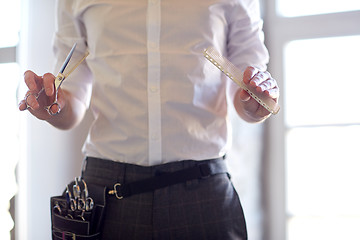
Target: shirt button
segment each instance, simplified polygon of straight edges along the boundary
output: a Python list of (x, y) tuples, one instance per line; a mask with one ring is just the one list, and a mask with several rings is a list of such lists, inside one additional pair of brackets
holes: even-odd
[(158, 0), (150, 0), (150, 2), (153, 6), (154, 5), (158, 3)]
[(150, 49), (154, 49), (154, 50), (158, 48), (157, 44), (154, 42), (149, 42), (149, 47)]
[(151, 86), (150, 89), (151, 92), (154, 93), (158, 92), (158, 88), (155, 86)]
[(156, 141), (159, 139), (159, 135), (155, 134), (154, 134), (151, 136), (151, 140)]

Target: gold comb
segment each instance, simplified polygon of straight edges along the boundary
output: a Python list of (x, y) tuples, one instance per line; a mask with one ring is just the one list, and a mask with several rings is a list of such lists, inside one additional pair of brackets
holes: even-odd
[(279, 112), (280, 108), (276, 101), (274, 99), (270, 98), (263, 93), (256, 92), (256, 87), (244, 84), (243, 80), (243, 75), (242, 71), (232, 64), (229, 60), (224, 57), (212, 47), (210, 47), (204, 50), (204, 56), (213, 64), (219, 69), (228, 77), (244, 90), (261, 105), (271, 113), (275, 115)]

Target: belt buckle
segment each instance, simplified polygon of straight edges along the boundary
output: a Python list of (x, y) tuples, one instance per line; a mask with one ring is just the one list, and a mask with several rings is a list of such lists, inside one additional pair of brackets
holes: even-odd
[(114, 189), (109, 191), (108, 194), (111, 195), (115, 195), (116, 198), (120, 200), (124, 198), (122, 195), (119, 195), (119, 190), (118, 192), (117, 187), (121, 187), (121, 184), (120, 183), (116, 183), (115, 185), (114, 183)]

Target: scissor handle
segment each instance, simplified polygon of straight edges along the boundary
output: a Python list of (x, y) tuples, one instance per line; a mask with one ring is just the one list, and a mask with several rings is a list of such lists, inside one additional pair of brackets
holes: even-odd
[(59, 215), (62, 215), (62, 210), (59, 203), (57, 202), (56, 202), (54, 207), (53, 208), (54, 212)]
[[(72, 67), (65, 75), (64, 73), (65, 69), (67, 66), (71, 58), (76, 47), (76, 43), (75, 43), (72, 48), (67, 57), (64, 63), (55, 79), (54, 83), (55, 89), (55, 98), (53, 103), (49, 106), (45, 107), (45, 108), (50, 115), (53, 116), (57, 114), (61, 111), (61, 109), (58, 103), (58, 92), (63, 81), (82, 63), (89, 54), (88, 50), (83, 57), (76, 63), (74, 67)], [(31, 95), (35, 96), (37, 100), (39, 96), (44, 90), (44, 88), (43, 88), (37, 93), (30, 93), (32, 92), (27, 93), (24, 100), (25, 100), (26, 107), (28, 110), (29, 106), (27, 102), (28, 97)], [(58, 110), (54, 112), (50, 109), (55, 105), (56, 105)]]
[[(58, 114), (61, 110), (60, 106), (57, 101), (57, 99), (55, 99), (55, 102), (54, 102), (50, 105), (46, 107), (46, 109), (51, 116), (54, 116)], [(57, 107), (58, 110), (55, 112), (52, 111), (52, 107), (54, 106), (58, 106)]]
[(77, 207), (77, 203), (75, 199), (71, 198), (73, 199), (70, 199), (70, 208), (73, 212), (76, 211)]
[(28, 101), (28, 97), (30, 96), (34, 96), (36, 99), (37, 100), (42, 92), (44, 91), (44, 88), (42, 88), (38, 93), (30, 92), (27, 93), (24, 99), (25, 101), (25, 103), (28, 110), (29, 106), (29, 105), (27, 101)]
[[(57, 100), (57, 96), (58, 92), (56, 89), (55, 98), (55, 99), (53, 103), (48, 106), (45, 107), (45, 108), (50, 115), (53, 116), (57, 115), (61, 110), (60, 106)], [(29, 96), (33, 96), (37, 99), (38, 99), (40, 95), (44, 90), (44, 88), (43, 88), (37, 93), (33, 93), (31, 92), (27, 93), (24, 99), (25, 101), (26, 107), (29, 108), (28, 101)], [(54, 106), (57, 106), (57, 111), (55, 112), (52, 111), (52, 107)]]
[(54, 83), (56, 91), (58, 91), (59, 88), (64, 80), (65, 80), (66, 76), (62, 73), (58, 73), (58, 74), (55, 79)]
[[(60, 105), (58, 103), (58, 92), (60, 87), (62, 83), (65, 79), (66, 76), (64, 74), (60, 73), (59, 73), (55, 79), (54, 83), (55, 87), (55, 97), (54, 102), (50, 105), (46, 107), (47, 110), (50, 115), (53, 116), (57, 115), (61, 110)], [(52, 107), (54, 106), (57, 106), (57, 111), (55, 112), (52, 111)]]
[(94, 206), (94, 201), (91, 197), (87, 197), (89, 198), (86, 198), (85, 210), (88, 211), (92, 210)]
[(79, 198), (78, 201), (78, 210), (82, 211), (86, 210), (86, 202), (83, 198)]

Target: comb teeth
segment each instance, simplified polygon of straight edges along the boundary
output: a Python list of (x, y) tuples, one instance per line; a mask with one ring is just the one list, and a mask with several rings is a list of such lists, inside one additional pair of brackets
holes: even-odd
[(240, 87), (249, 93), (250, 96), (271, 113), (275, 115), (279, 112), (280, 108), (278, 104), (272, 99), (268, 97), (262, 93), (256, 92), (256, 87), (248, 86), (244, 84), (243, 80), (243, 75), (242, 71), (232, 64), (229, 60), (224, 57), (212, 47), (210, 47), (204, 50), (204, 55), (206, 59), (207, 59)]

